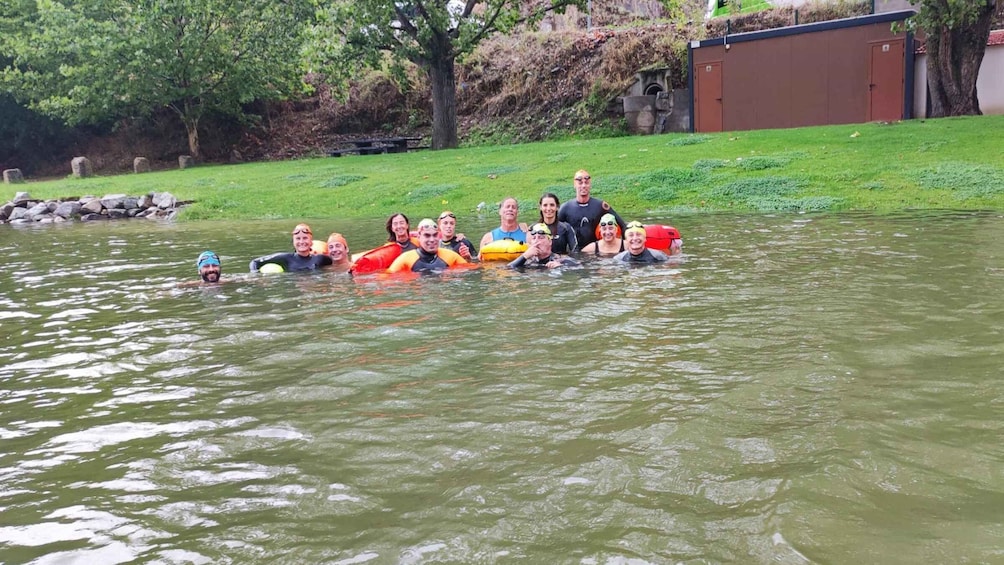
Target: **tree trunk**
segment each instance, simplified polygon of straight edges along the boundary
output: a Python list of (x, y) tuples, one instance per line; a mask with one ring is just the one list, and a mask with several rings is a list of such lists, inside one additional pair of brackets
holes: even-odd
[(931, 99), (931, 117), (938, 117), (981, 114), (978, 101), (976, 84), (979, 71), (985, 52), (995, 9), (992, 2), (988, 2), (973, 22), (951, 28), (944, 25), (937, 29), (928, 30), (927, 41), (927, 59), (928, 82)]
[(198, 125), (198, 121), (197, 119), (191, 122), (186, 120), (185, 124), (188, 136), (188, 142), (191, 155), (197, 163), (200, 159), (200, 154)]
[(190, 155), (197, 163), (200, 159), (200, 147), (198, 127), (201, 115), (201, 106), (191, 99), (186, 97), (179, 113), (187, 132)]
[(433, 113), (433, 126), (431, 150), (453, 148), (458, 147), (457, 123), (456, 90), (454, 56), (435, 58), (428, 63), (428, 72), (432, 91)]

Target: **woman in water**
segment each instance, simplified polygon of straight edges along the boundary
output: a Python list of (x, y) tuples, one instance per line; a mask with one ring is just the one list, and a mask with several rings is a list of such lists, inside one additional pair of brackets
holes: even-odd
[(411, 237), (410, 232), (410, 223), (407, 217), (401, 213), (397, 213), (390, 216), (386, 223), (386, 230), (389, 236), (387, 241), (395, 242), (401, 247), (402, 251), (406, 251), (419, 248)]
[(623, 238), (621, 238), (620, 229), (614, 216), (608, 213), (601, 217), (599, 224), (600, 239), (583, 247), (582, 251), (584, 254), (591, 253), (597, 256), (613, 256), (625, 250)]
[(557, 214), (560, 204), (558, 197), (552, 193), (548, 192), (543, 194), (540, 199), (538, 205), (540, 213), (540, 223), (545, 224), (553, 235), (551, 241), (552, 252), (568, 256), (577, 246), (576, 234), (568, 223), (558, 221)]

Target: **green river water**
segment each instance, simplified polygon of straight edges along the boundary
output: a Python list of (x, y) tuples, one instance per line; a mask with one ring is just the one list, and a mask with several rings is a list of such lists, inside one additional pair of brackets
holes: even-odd
[[(888, 215), (715, 215), (657, 219), (682, 229), (685, 257), (674, 264), (630, 269), (591, 259), (574, 271), (517, 273), (494, 267), (409, 280), (318, 273), (250, 276), (246, 264), (257, 255), (288, 249), (292, 222), (98, 223), (0, 229), (0, 563), (174, 563), (569, 563), (592, 564), (699, 563), (1004, 563), (1004, 219), (997, 213), (937, 212)], [(318, 237), (337, 229), (348, 236), (353, 252), (380, 244), (383, 219), (312, 222)], [(196, 280), (195, 257), (207, 247), (222, 255), (226, 283), (216, 288), (180, 288), (177, 283)], [(492, 221), (460, 217), (460, 229), (477, 239)]]

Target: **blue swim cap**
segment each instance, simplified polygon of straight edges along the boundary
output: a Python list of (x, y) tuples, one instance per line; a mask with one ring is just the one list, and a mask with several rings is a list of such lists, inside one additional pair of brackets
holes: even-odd
[(199, 255), (197, 261), (197, 268), (201, 270), (202, 267), (206, 265), (212, 265), (219, 266), (221, 265), (219, 257), (217, 254), (211, 251), (205, 251)]

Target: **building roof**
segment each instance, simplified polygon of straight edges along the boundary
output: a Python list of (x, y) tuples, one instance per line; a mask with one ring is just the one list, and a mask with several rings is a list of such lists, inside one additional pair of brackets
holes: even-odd
[[(1004, 45), (1004, 29), (1000, 30), (995, 30), (991, 31), (987, 42), (987, 46), (993, 46)], [(926, 54), (926, 43), (920, 41), (916, 50), (915, 51), (916, 54)]]

